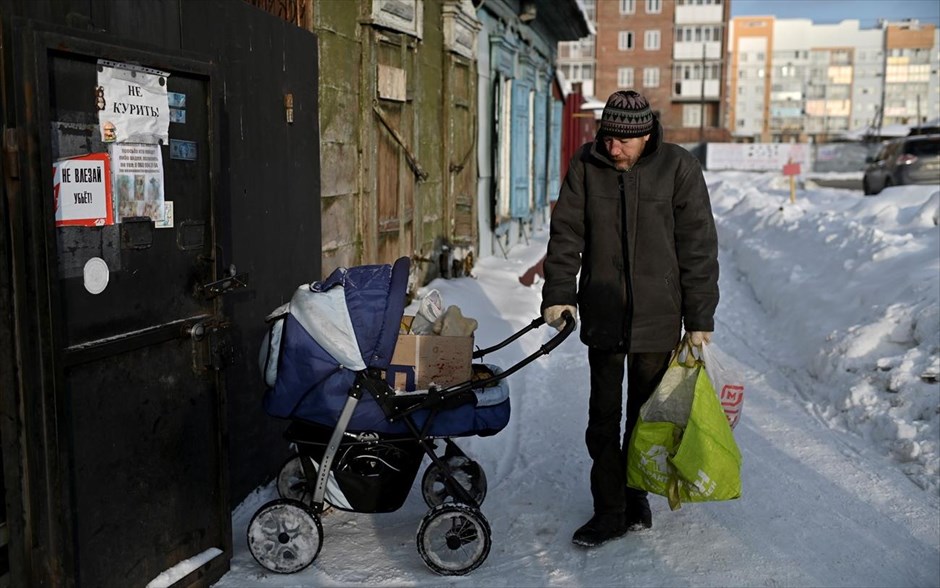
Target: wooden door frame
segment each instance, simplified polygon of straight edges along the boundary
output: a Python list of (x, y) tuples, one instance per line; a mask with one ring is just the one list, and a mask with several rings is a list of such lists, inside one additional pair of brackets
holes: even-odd
[[(6, 120), (15, 122), (15, 128), (5, 130), (5, 149), (6, 198), (10, 214), (11, 310), (15, 350), (11, 394), (4, 394), (1, 410), (8, 423), (3, 432), (4, 465), (9, 502), (12, 585), (75, 585), (77, 579), (73, 497), (70, 490), (72, 461), (65, 396), (65, 341), (60, 300), (52, 190), (49, 180), (52, 161), (49, 110), (49, 56), (53, 53), (149, 64), (148, 66), (205, 78), (209, 99), (209, 145), (218, 134), (221, 84), (214, 65), (185, 54), (171, 55), (123, 41), (117, 45), (109, 35), (86, 33), (34, 20), (12, 17), (13, 42), (4, 57), (5, 84), (15, 106)], [(222, 512), (229, 513), (226, 417), (224, 387), (217, 383), (220, 401), (220, 486), (223, 498)], [(210, 231), (215, 242), (220, 157), (218, 149), (209, 149)], [(185, 586), (199, 577), (220, 577), (228, 567), (228, 557), (215, 558), (180, 581)], [(224, 533), (225, 551), (231, 556), (231, 528)], [(230, 527), (230, 516), (222, 523)]]

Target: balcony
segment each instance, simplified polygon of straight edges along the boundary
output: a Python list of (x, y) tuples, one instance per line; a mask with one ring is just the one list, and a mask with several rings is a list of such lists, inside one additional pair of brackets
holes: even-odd
[[(693, 102), (702, 100), (702, 80), (680, 80), (675, 83), (675, 92), (672, 98), (677, 101), (686, 101)], [(705, 79), (704, 97), (706, 101), (717, 101), (720, 97), (720, 84), (719, 80)]]
[(715, 41), (711, 42), (676, 42), (674, 45), (674, 51), (673, 56), (675, 60), (702, 60), (703, 44), (705, 49), (705, 58), (708, 60), (720, 60), (722, 57), (722, 43)]
[(795, 90), (791, 91), (777, 91), (771, 93), (771, 100), (780, 102), (793, 101), (801, 102), (803, 98), (803, 93), (799, 90)]
[(692, 24), (723, 23), (723, 5), (677, 5), (675, 8), (675, 24)]

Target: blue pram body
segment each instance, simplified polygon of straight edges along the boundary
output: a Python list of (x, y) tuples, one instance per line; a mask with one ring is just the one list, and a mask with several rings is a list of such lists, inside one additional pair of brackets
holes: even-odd
[[(264, 409), (272, 416), (329, 426), (335, 425), (360, 371), (368, 369), (386, 372), (394, 351), (404, 310), (409, 266), (409, 258), (401, 258), (393, 265), (371, 265), (337, 269), (325, 280), (302, 286), (295, 292), (290, 304), (275, 312), (267, 344), (265, 375), (269, 388), (264, 396)], [(432, 409), (421, 409), (411, 413), (412, 419), (426, 437), (484, 436), (495, 434), (506, 426), (511, 415), (507, 381), (501, 379), (496, 386), (474, 388), (474, 401), (457, 404), (436, 412), (431, 423), (425, 428)], [(348, 431), (396, 435), (409, 433), (406, 422), (387, 414), (372, 395), (363, 395), (347, 427)], [(272, 374), (271, 363), (277, 368)]]

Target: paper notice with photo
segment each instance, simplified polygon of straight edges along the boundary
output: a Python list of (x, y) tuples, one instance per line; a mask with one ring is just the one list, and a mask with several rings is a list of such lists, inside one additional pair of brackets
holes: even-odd
[(118, 220), (129, 217), (148, 217), (156, 221), (164, 221), (164, 169), (160, 145), (142, 144), (115, 144), (110, 146), (113, 183), (113, 196), (117, 203)]

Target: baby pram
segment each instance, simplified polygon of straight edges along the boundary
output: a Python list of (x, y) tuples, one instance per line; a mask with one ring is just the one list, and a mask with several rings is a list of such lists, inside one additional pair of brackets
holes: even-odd
[[(537, 351), (506, 370), (484, 363), (474, 363), (472, 379), (445, 388), (399, 393), (386, 380), (404, 310), (409, 258), (400, 258), (395, 264), (340, 268), (323, 281), (299, 287), (290, 301), (269, 316), (270, 329), (262, 350), (262, 366), (267, 386), (263, 406), (270, 415), (291, 420), (284, 435), (297, 451), (282, 467), (277, 479), (279, 498), (267, 503), (256, 511), (247, 529), (248, 546), (255, 560), (270, 571), (292, 574), (310, 565), (320, 552), (324, 535), (320, 517), (327, 503), (338, 509), (366, 513), (393, 512), (403, 505), (425, 455), (431, 460), (420, 485), (424, 500), (430, 508), (417, 529), (417, 550), (429, 568), (443, 575), (465, 575), (482, 564), (491, 549), (491, 530), (480, 509), (486, 494), (486, 477), (479, 464), (462, 452), (452, 437), (495, 435), (507, 425), (510, 414), (507, 377), (559, 345), (574, 329), (575, 319), (567, 315), (565, 327)], [(545, 323), (539, 317), (500, 344), (472, 353), (478, 360)], [(443, 455), (436, 453), (443, 443)]]

